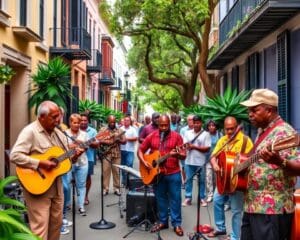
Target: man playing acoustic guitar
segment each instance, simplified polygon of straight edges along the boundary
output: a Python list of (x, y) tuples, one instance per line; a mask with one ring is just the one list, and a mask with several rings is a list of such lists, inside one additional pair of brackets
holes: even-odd
[(152, 227), (151, 232), (155, 232), (164, 229), (168, 228), (168, 216), (170, 211), (171, 222), (175, 233), (179, 236), (183, 236), (184, 232), (181, 226), (182, 221), (181, 210), (181, 176), (180, 172), (179, 159), (183, 159), (187, 156), (183, 149), (177, 150), (175, 149), (183, 144), (183, 138), (176, 132), (170, 130), (170, 118), (166, 115), (161, 115), (158, 124), (159, 129), (148, 135), (138, 149), (138, 156), (140, 160), (140, 165), (141, 165), (150, 170), (157, 166), (152, 166), (152, 164), (146, 161), (143, 154), (148, 150), (152, 152), (159, 151), (161, 156), (169, 156), (158, 167), (161, 171), (160, 175), (154, 183), (154, 189), (159, 215), (159, 222)]
[[(256, 139), (253, 154), (258, 155), (257, 160), (250, 165), (248, 177), (248, 186), (245, 195), (244, 214), (242, 222), (241, 240), (279, 240), (290, 239), (291, 228), (294, 209), (293, 194), (296, 181), (296, 175), (300, 175), (300, 157), (299, 144), (299, 136), (291, 126), (282, 120), (278, 113), (278, 95), (269, 89), (257, 89), (252, 92), (250, 99), (241, 103), (248, 108), (249, 119), (252, 125), (258, 128), (258, 135)], [(284, 139), (292, 139), (286, 144), (281, 146), (275, 143), (279, 141), (283, 142)], [(299, 235), (292, 240), (300, 238)]]
[[(31, 156), (32, 155), (39, 155), (43, 154), (55, 146), (59, 146), (64, 152), (68, 149), (66, 137), (61, 132), (56, 130), (55, 127), (59, 124), (61, 116), (59, 108), (54, 102), (48, 101), (44, 101), (39, 106), (37, 111), (38, 119), (24, 128), (19, 135), (17, 140), (11, 152), (10, 157), (11, 161), (17, 164), (18, 167), (35, 170), (36, 172), (40, 172), (40, 177), (47, 181), (46, 173), (51, 171), (57, 167), (57, 162), (46, 159), (38, 159)], [(24, 196), (28, 212), (30, 228), (33, 232), (44, 240), (55, 240), (59, 239), (62, 222), (63, 198), (63, 191), (61, 177), (57, 177), (50, 186), (49, 189), (42, 194), (38, 195), (33, 194), (24, 187)], [(75, 155), (71, 156), (73, 161), (85, 150), (78, 148), (74, 152)], [(67, 172), (71, 166), (69, 162)], [(32, 186), (36, 184), (32, 179)], [(70, 160), (66, 159), (65, 162)]]
[[(225, 217), (224, 208), (225, 203), (229, 197), (230, 201), (232, 214), (232, 219), (231, 223), (232, 227), (232, 232), (230, 238), (232, 240), (236, 240), (240, 239), (240, 230), (243, 207), (243, 193), (239, 191), (236, 191), (231, 194), (220, 194), (220, 189), (216, 189), (213, 198), (214, 213), (214, 217), (216, 229), (207, 236), (210, 237), (216, 237), (219, 235), (226, 235)], [(221, 169), (217, 159), (219, 156), (220, 151), (228, 152), (233, 153), (248, 153), (252, 149), (253, 145), (251, 139), (244, 135), (238, 126), (237, 120), (233, 117), (227, 117), (224, 121), (224, 125), (225, 135), (219, 139), (212, 153), (211, 159), (211, 163), (212, 167), (217, 174), (217, 175), (221, 173), (225, 174), (226, 169)]]

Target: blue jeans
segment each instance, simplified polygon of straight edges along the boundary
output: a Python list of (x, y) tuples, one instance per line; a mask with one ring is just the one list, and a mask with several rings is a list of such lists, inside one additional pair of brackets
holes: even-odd
[[(126, 151), (121, 151), (121, 165), (125, 165), (129, 167), (133, 167), (134, 156), (134, 152)], [(126, 171), (122, 171), (122, 184), (126, 185), (126, 181), (128, 173)]]
[(86, 182), (88, 170), (88, 164), (86, 164), (82, 166), (77, 166), (73, 165), (72, 172), (73, 170), (76, 185), (77, 197), (77, 204), (79, 208), (84, 208), (84, 202), (86, 191)]
[[(196, 170), (198, 170), (199, 166), (192, 165), (186, 164), (185, 167), (186, 178), (185, 193), (185, 197), (189, 199), (192, 199), (193, 179), (194, 174), (195, 175)], [(203, 166), (200, 171), (200, 178), (198, 184), (200, 184), (200, 194), (199, 192), (200, 199), (205, 199), (206, 184), (205, 183), (205, 166)]]
[(66, 207), (69, 205), (71, 205), (71, 188), (70, 184), (71, 184), (72, 175), (71, 170), (63, 175), (62, 174), (62, 179), (63, 189), (64, 197), (63, 214), (67, 213), (66, 212)]
[(216, 189), (214, 193), (213, 201), (214, 211), (214, 216), (216, 228), (217, 231), (226, 231), (225, 220), (224, 205), (228, 200), (229, 198), (231, 207), (232, 214), (231, 225), (232, 227), (231, 240), (236, 240), (240, 239), (241, 222), (242, 218), (243, 208), (244, 194), (241, 192), (237, 191), (233, 194), (227, 195), (220, 195)]
[(173, 227), (180, 226), (182, 222), (181, 209), (181, 176), (180, 172), (174, 174), (168, 175), (162, 175), (160, 178), (158, 183), (154, 185), (154, 189), (158, 211), (159, 219), (160, 223), (167, 224), (168, 226), (168, 216), (170, 211), (171, 223)]

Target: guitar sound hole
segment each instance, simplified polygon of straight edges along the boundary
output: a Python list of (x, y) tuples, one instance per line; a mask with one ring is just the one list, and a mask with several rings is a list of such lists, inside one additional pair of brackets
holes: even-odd
[(156, 161), (153, 161), (152, 163), (152, 167), (154, 167), (154, 169), (157, 165)]

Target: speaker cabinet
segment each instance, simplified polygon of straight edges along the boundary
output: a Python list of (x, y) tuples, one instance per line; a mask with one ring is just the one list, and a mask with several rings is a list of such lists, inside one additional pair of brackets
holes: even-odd
[(157, 219), (156, 214), (157, 216), (157, 209), (156, 204), (155, 197), (153, 192), (147, 192), (147, 196), (145, 200), (144, 193), (144, 192), (129, 191), (126, 196), (126, 222), (129, 226), (133, 226), (145, 219), (146, 205), (147, 203), (147, 219), (152, 223), (154, 223)]
[(131, 174), (128, 174), (128, 179), (127, 186), (130, 192), (131, 191), (138, 191), (143, 190), (143, 187), (144, 185), (141, 178), (138, 178)]

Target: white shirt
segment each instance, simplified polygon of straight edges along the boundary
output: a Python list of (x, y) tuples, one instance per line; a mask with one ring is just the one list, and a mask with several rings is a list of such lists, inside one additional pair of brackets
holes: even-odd
[[(126, 129), (124, 125), (123, 127), (122, 125), (121, 130), (125, 131), (125, 137), (127, 138), (131, 138), (138, 137), (138, 135), (136, 129), (134, 127), (130, 126), (127, 128)], [(122, 152), (123, 151), (134, 152), (135, 150), (135, 145), (136, 141), (127, 141), (126, 144), (120, 144), (120, 148)]]
[[(77, 140), (81, 141), (82, 142), (86, 142), (88, 140), (88, 136), (87, 132), (85, 132), (81, 130), (79, 130), (78, 134), (76, 136), (72, 134), (71, 129), (68, 129), (66, 130), (67, 134), (72, 136)], [(86, 153), (87, 152), (83, 152), (78, 158), (75, 164), (77, 166), (81, 166), (86, 165), (88, 161)]]
[[(189, 150), (186, 157), (185, 164), (197, 166), (202, 166), (205, 164), (206, 160), (206, 153), (201, 152), (197, 150), (193, 149), (194, 150)], [(211, 140), (210, 135), (207, 131), (203, 131), (192, 144), (197, 146), (210, 147), (211, 145)], [(191, 142), (199, 132), (197, 133), (196, 134), (194, 130), (189, 130), (185, 132), (184, 137), (184, 143)]]

